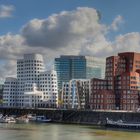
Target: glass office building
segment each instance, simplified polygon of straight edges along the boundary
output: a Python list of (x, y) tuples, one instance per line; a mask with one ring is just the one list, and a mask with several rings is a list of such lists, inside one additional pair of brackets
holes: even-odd
[(90, 79), (94, 77), (95, 78), (103, 78), (104, 69), (104, 62), (102, 60), (89, 56), (77, 56), (67, 55), (63, 55), (59, 57), (61, 58), (55, 58), (55, 69), (57, 73), (58, 84), (58, 88), (61, 89), (62, 87), (62, 82), (68, 82), (72, 79)]
[(89, 56), (85, 56), (86, 62), (86, 77), (87, 79), (96, 78), (102, 78), (103, 79), (104, 78), (105, 68), (105, 61), (103, 59)]

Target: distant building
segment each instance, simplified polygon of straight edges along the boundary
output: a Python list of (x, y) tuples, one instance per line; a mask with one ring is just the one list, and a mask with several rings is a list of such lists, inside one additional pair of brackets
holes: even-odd
[(3, 94), (3, 92), (4, 84), (0, 84), (0, 100), (2, 100)]
[[(106, 59), (106, 67), (105, 80), (96, 79), (92, 79), (92, 84), (93, 82), (91, 93), (91, 99), (90, 103), (91, 109), (108, 109), (108, 108), (109, 107), (102, 108), (102, 105), (97, 104), (98, 101), (94, 102), (95, 96), (96, 98), (96, 94), (98, 91), (98, 95), (106, 94), (106, 96), (110, 97), (109, 101), (111, 104), (109, 105), (113, 107), (109, 109), (114, 109), (114, 97), (115, 99), (115, 109), (125, 110), (131, 110), (136, 111), (140, 106), (140, 53), (129, 52), (125, 52), (123, 53), (119, 53), (118, 56), (111, 56), (107, 58)], [(97, 83), (99, 84), (94, 84)]]
[(3, 104), (4, 106), (13, 107), (56, 107), (57, 105), (58, 100), (57, 97), (58, 96), (57, 89), (57, 76), (55, 71), (45, 71), (44, 66), (43, 59), (42, 55), (38, 54), (25, 54), (23, 59), (17, 60), (17, 78), (6, 78), (4, 86), (3, 97)]
[(62, 88), (62, 96), (63, 108), (68, 109), (89, 109), (89, 102), (90, 90), (91, 92), (90, 87), (90, 80), (88, 79), (73, 79), (68, 82), (64, 82)]
[(59, 57), (61, 58), (55, 58), (55, 69), (57, 73), (58, 79), (58, 88), (61, 89), (62, 89), (62, 82), (68, 82), (72, 79), (81, 79), (98, 78), (104, 78), (104, 61), (100, 59), (95, 58), (90, 56), (77, 56), (67, 55), (63, 55)]

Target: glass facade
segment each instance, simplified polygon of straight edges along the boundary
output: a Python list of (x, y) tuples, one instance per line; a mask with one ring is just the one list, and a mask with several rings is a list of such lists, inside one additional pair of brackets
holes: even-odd
[(70, 69), (70, 60), (68, 59), (62, 59), (56, 58), (55, 61), (55, 70), (57, 71), (58, 85), (59, 89), (61, 86), (63, 81), (68, 81), (69, 80), (71, 76)]
[(103, 79), (104, 78), (105, 68), (105, 61), (102, 59), (89, 56), (85, 56), (86, 60), (86, 77), (87, 79), (96, 78), (102, 78)]
[(87, 69), (86, 73), (87, 79), (96, 78), (101, 78), (102, 76), (102, 68), (100, 67), (87, 67)]
[(71, 79), (79, 79), (86, 78), (86, 59), (81, 57), (82, 58), (75, 58), (71, 59)]
[(102, 72), (103, 74), (104, 72), (103, 68), (104, 66), (104, 62), (100, 61), (101, 60), (95, 61), (97, 60), (93, 57), (87, 56), (76, 56), (66, 55), (68, 56), (63, 55), (59, 57), (61, 58), (55, 58), (55, 69), (57, 73), (58, 84), (58, 88), (61, 89), (62, 87), (62, 82), (68, 82), (72, 79), (89, 79), (94, 77), (95, 78), (103, 78)]

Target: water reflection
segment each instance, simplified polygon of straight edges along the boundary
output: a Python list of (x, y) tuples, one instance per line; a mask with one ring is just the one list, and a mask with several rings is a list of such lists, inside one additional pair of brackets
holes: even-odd
[(50, 124), (0, 124), (0, 140), (43, 140), (140, 140), (140, 133), (138, 132), (118, 131), (103, 129), (96, 128), (92, 126), (71, 125)]

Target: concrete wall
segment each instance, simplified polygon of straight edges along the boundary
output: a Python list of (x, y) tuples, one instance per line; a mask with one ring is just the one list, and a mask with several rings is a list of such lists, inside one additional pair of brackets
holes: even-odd
[(132, 112), (115, 112), (97, 111), (86, 111), (68, 110), (58, 110), (38, 109), (27, 109), (9, 108), (0, 108), (0, 112), (7, 115), (23, 115), (31, 113), (39, 115), (44, 115), (51, 119), (55, 122), (64, 123), (69, 123), (86, 124), (96, 124), (101, 125), (105, 124), (107, 118), (114, 120), (120, 120), (120, 119), (124, 121), (131, 122), (140, 122), (140, 113)]

